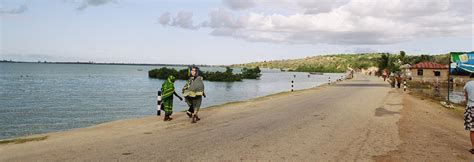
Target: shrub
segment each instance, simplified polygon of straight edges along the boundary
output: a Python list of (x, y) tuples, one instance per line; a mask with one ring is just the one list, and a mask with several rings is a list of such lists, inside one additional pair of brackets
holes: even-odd
[(213, 81), (220, 81), (227, 82), (238, 81), (242, 81), (242, 78), (240, 74), (234, 74), (232, 73), (233, 69), (226, 67), (226, 71), (224, 72), (218, 72), (220, 71), (214, 72), (206, 72), (203, 74), (203, 78), (206, 80)]
[(245, 79), (256, 79), (260, 77), (261, 75), (261, 71), (258, 66), (255, 68), (243, 68), (242, 71), (242, 77)]
[[(162, 67), (164, 68), (157, 69), (153, 69), (148, 72), (148, 74), (150, 78), (165, 79), (170, 75), (172, 75), (178, 78), (177, 76), (178, 72), (177, 70), (170, 68)], [(180, 77), (179, 79), (181, 79)]]

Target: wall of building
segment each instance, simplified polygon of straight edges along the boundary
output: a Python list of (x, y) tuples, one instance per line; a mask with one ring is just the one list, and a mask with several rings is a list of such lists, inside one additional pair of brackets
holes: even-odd
[[(423, 74), (422, 76), (418, 75), (418, 69), (410, 69), (412, 75), (412, 79), (413, 81), (430, 82), (436, 82), (437, 80), (440, 82), (447, 82), (448, 78), (448, 69), (421, 69), (423, 70)], [(435, 71), (439, 71), (440, 72), (440, 76), (435, 76)]]

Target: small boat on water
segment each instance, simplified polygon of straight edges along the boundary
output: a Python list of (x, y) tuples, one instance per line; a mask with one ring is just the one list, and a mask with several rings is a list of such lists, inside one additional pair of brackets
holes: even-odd
[(137, 71), (144, 71), (141, 69), (137, 69)]
[(310, 74), (315, 75), (323, 75), (325, 73), (321, 72), (309, 72)]

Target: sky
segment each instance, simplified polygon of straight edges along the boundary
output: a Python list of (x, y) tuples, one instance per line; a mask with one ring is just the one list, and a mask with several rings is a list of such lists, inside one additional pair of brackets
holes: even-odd
[(421, 54), (439, 54), (454, 51), (473, 51), (473, 0), (1, 0), (0, 5), (0, 60), (33, 61), (81, 61), (131, 63), (196, 64), (224, 65), (273, 60), (301, 58), (326, 54), (383, 52), (398, 53), (402, 50), (410, 55)]

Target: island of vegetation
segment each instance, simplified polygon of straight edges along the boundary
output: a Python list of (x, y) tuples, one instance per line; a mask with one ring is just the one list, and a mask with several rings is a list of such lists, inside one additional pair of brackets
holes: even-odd
[[(233, 69), (227, 66), (224, 72), (219, 71), (213, 72), (201, 72), (200, 75), (206, 80), (210, 81), (227, 82), (242, 81), (242, 79), (258, 79), (261, 75), (261, 71), (259, 67), (258, 66), (254, 68), (244, 68), (242, 69), (240, 74), (235, 74), (233, 73)], [(153, 69), (148, 72), (150, 78), (165, 79), (170, 75), (172, 75), (181, 80), (186, 80), (189, 78), (188, 75), (188, 69), (176, 70), (177, 69), (162, 67), (164, 68), (157, 69)]]

